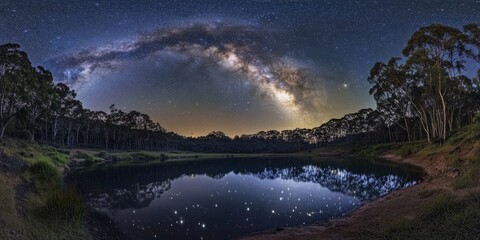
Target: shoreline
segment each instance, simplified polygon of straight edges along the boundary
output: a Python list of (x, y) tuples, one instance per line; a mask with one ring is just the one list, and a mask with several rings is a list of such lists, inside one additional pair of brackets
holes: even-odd
[[(355, 218), (357, 214), (365, 208), (371, 208), (376, 202), (394, 195), (394, 193), (414, 187), (426, 182), (426, 179), (431, 175), (431, 171), (424, 166), (413, 161), (407, 161), (393, 155), (384, 155), (381, 159), (392, 163), (408, 165), (419, 168), (425, 172), (424, 180), (417, 184), (403, 189), (398, 190), (369, 202), (364, 203), (359, 207), (344, 215), (339, 218), (333, 219), (329, 221), (323, 221), (315, 223), (311, 225), (290, 227), (284, 227), (252, 233), (249, 235), (238, 238), (239, 239), (303, 239), (310, 239), (313, 237), (323, 239), (332, 239), (345, 238), (343, 234), (339, 236), (336, 228), (355, 223), (352, 220), (344, 221), (350, 218)], [(100, 236), (92, 239), (128, 239), (123, 233), (121, 233), (115, 223), (107, 216), (87, 206), (89, 214), (87, 225), (90, 233), (95, 233)], [(329, 157), (345, 157), (350, 154), (339, 152), (335, 153), (329, 152), (330, 153), (290, 154), (283, 155), (273, 154), (269, 157), (280, 156), (286, 157), (291, 156)], [(324, 232), (328, 235), (316, 235), (317, 232)], [(174, 161), (178, 161), (178, 159), (170, 159), (164, 162)], [(335, 230), (331, 236), (330, 229), (334, 228)], [(105, 226), (99, 229), (98, 225)], [(204, 158), (197, 158), (198, 161)], [(104, 237), (109, 236), (108, 238)]]
[(379, 157), (389, 162), (401, 164), (406, 164), (421, 168), (426, 174), (423, 180), (419, 183), (409, 187), (398, 190), (369, 202), (364, 203), (363, 205), (349, 213), (341, 217), (327, 221), (319, 222), (312, 225), (292, 227), (268, 230), (251, 234), (251, 235), (239, 238), (243, 240), (276, 239), (294, 239), (298, 240), (309, 239), (354, 239), (358, 236), (356, 232), (369, 226), (383, 223), (387, 220), (402, 219), (413, 220), (418, 213), (421, 207), (425, 205), (435, 192), (442, 191), (452, 191), (451, 184), (453, 178), (453, 174), (448, 174), (450, 170), (443, 162), (433, 160), (433, 158), (421, 157), (412, 157), (402, 158), (393, 154), (385, 154)]
[[(90, 235), (92, 240), (127, 240), (130, 239), (124, 235), (119, 229), (117, 225), (109, 216), (94, 209), (87, 205), (86, 206), (87, 210), (86, 219), (86, 227)], [(345, 154), (341, 153), (331, 153), (333, 152), (325, 153), (301, 153), (294, 153), (280, 154), (276, 153), (260, 154), (216, 154), (212, 157), (207, 154), (207, 157), (202, 156), (203, 153), (197, 153), (202, 157), (194, 158), (189, 158), (184, 155), (178, 153), (177, 158), (170, 158), (162, 163), (190, 160), (199, 160), (221, 158), (225, 158), (226, 156), (230, 156), (230, 158), (237, 158), (257, 156), (272, 157), (318, 157), (345, 157)], [(64, 168), (64, 175), (63, 184), (71, 184), (70, 182), (66, 181), (67, 175), (74, 171), (79, 167), (73, 165)], [(116, 164), (121, 163), (123, 162), (117, 162)], [(126, 161), (122, 163), (129, 163)]]
[(97, 211), (88, 206), (87, 205), (87, 209), (86, 226), (91, 237), (90, 240), (126, 240), (128, 239), (118, 228), (117, 224), (107, 215)]

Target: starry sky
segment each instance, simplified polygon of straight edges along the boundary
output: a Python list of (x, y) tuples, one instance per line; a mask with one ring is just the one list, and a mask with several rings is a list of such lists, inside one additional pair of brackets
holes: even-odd
[(168, 130), (189, 136), (203, 135), (216, 129), (231, 135), (274, 129), (278, 130), (317, 126), (331, 119), (367, 107), (376, 107), (373, 98), (368, 93), (369, 85), (366, 79), (373, 64), (378, 61), (386, 61), (393, 56), (399, 56), (410, 35), (420, 27), (436, 23), (459, 27), (472, 22), (480, 22), (480, 1), (432, 1), (366, 1), (281, 0), (209, 1), (180, 0), (176, 1), (162, 0), (154, 1), (138, 0), (97, 1), (83, 0), (0, 0), (0, 43), (12, 42), (19, 43), (35, 65), (41, 65), (51, 70), (57, 82), (64, 82), (75, 89), (85, 108), (106, 111), (112, 103), (124, 111), (136, 110), (147, 113)]

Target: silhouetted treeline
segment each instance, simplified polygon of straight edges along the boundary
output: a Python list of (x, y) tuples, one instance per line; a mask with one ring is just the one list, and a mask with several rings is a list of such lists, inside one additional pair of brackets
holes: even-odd
[(44, 142), (63, 147), (88, 147), (101, 148), (109, 150), (183, 150), (207, 152), (291, 152), (306, 149), (309, 145), (302, 141), (290, 142), (281, 140), (273, 141), (252, 137), (230, 139), (222, 133), (216, 132), (200, 138), (187, 138), (171, 132), (167, 132), (147, 115), (136, 111), (125, 112), (118, 109), (113, 105), (109, 107), (109, 112), (93, 111), (83, 108), (82, 103), (76, 99), (76, 92), (63, 83), (54, 83), (52, 74), (41, 66), (33, 67), (26, 53), (20, 50), (19, 44), (6, 44), (0, 46), (0, 139), (6, 136)]
[[(380, 124), (372, 122), (370, 126), (376, 126), (374, 131), (366, 131), (357, 137), (364, 141), (385, 142), (409, 141), (423, 139), (430, 141), (437, 139), (441, 142), (445, 141), (448, 132), (454, 130), (471, 123), (475, 115), (480, 109), (480, 72), (478, 63), (480, 62), (480, 26), (476, 24), (465, 25), (462, 29), (458, 29), (438, 24), (435, 24), (421, 28), (412, 35), (403, 51), (404, 58), (393, 57), (387, 63), (379, 62), (375, 64), (371, 71), (368, 81), (373, 85), (370, 91), (377, 103), (377, 120)], [(476, 76), (469, 77), (465, 75), (468, 69), (472, 73), (477, 70)]]
[(63, 83), (54, 84), (52, 74), (42, 67), (33, 67), (30, 62), (26, 53), (20, 50), (20, 46), (16, 44), (0, 45), (0, 139), (5, 136), (18, 137), (45, 142), (64, 147), (92, 147), (110, 150), (183, 150), (203, 152), (295, 152), (321, 145), (342, 142), (350, 142), (363, 145), (376, 143), (409, 141), (423, 139), (430, 141), (437, 139), (443, 142), (449, 132), (471, 123), (474, 117), (480, 111), (480, 69), (475, 77), (465, 75), (468, 65), (470, 74), (479, 68), (480, 56), (480, 26), (476, 24), (468, 24), (461, 29), (435, 24), (420, 29), (412, 35), (403, 52), (404, 58), (394, 57), (386, 63), (377, 62), (372, 69), (368, 80), (372, 85), (370, 91), (377, 103), (377, 109), (362, 109), (355, 113), (348, 114), (339, 119), (333, 119), (317, 128), (276, 131), (262, 131), (255, 134), (238, 136), (231, 139), (221, 132), (213, 132), (207, 136), (196, 138), (189, 138), (167, 131), (145, 114), (135, 111), (125, 112), (112, 105), (108, 112), (90, 110), (83, 108), (82, 103), (76, 99), (76, 93)]
[[(476, 24), (469, 24), (460, 29), (450, 27), (438, 24), (435, 24), (421, 28), (412, 35), (403, 51), (404, 58), (396, 57), (390, 59), (387, 63), (379, 62), (374, 65), (367, 80), (373, 85), (370, 91), (377, 103), (377, 109), (362, 109), (356, 113), (348, 114), (339, 119), (333, 119), (317, 128), (309, 129), (298, 129), (273, 133), (279, 136), (301, 135), (307, 141), (311, 143), (328, 144), (342, 142), (348, 142), (362, 145), (389, 142), (398, 142), (424, 139), (428, 141), (437, 140), (441, 142), (445, 141), (448, 132), (471, 123), (474, 117), (480, 110), (480, 72), (479, 68), (480, 56), (480, 26)], [(267, 137), (272, 137), (272, 131), (255, 134)], [(467, 69), (469, 73), (477, 72), (476, 76), (466, 76)]]

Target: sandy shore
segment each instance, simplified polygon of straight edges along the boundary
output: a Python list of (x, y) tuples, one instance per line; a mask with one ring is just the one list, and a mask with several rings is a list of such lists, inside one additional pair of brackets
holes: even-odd
[(257, 233), (241, 239), (255, 240), (264, 239), (270, 240), (287, 239), (303, 240), (312, 239), (352, 239), (356, 238), (359, 230), (366, 229), (370, 229), (374, 226), (383, 224), (388, 221), (402, 219), (413, 220), (417, 215), (420, 209), (428, 203), (434, 193), (438, 191), (453, 191), (451, 186), (454, 174), (447, 166), (445, 161), (438, 161), (428, 157), (413, 157), (403, 159), (390, 154), (382, 156), (383, 159), (393, 162), (413, 165), (422, 168), (426, 173), (425, 180), (413, 186), (396, 191), (365, 204), (348, 215), (337, 219), (308, 226), (304, 226), (279, 229)]

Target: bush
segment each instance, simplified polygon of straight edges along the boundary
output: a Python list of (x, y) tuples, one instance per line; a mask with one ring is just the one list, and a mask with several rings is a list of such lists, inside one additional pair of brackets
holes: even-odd
[(46, 201), (45, 210), (46, 214), (54, 219), (58, 219), (77, 222), (83, 221), (85, 216), (85, 206), (82, 198), (80, 194), (75, 188), (71, 187), (64, 191), (54, 191), (48, 194)]
[(96, 157), (99, 157), (104, 159), (107, 159), (109, 157), (109, 153), (105, 151), (102, 151), (98, 153), (97, 152)]
[(48, 162), (44, 161), (35, 161), (30, 168), (30, 171), (34, 178), (34, 180), (36, 180), (43, 184), (46, 184), (56, 186), (60, 186), (62, 178), (61, 174), (60, 173), (56, 167), (52, 164)]
[(91, 159), (94, 158), (87, 153), (79, 151), (76, 151), (74, 155), (76, 158), (87, 159)]
[(168, 159), (168, 156), (164, 154), (156, 155), (143, 152), (131, 152), (133, 153), (114, 154), (110, 155), (113, 162), (124, 161), (142, 161), (147, 162), (145, 161), (159, 160), (164, 161)]
[(137, 153), (135, 153), (131, 154), (131, 158), (136, 161), (149, 161), (159, 159), (159, 158), (160, 157), (156, 156), (141, 152)]

